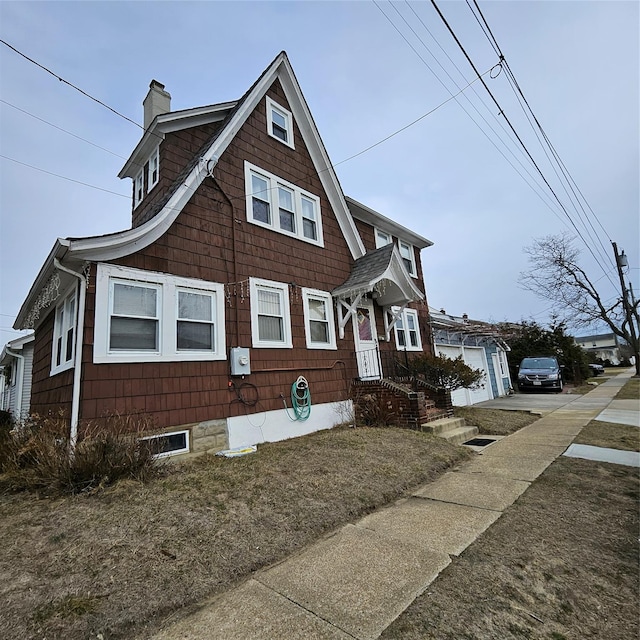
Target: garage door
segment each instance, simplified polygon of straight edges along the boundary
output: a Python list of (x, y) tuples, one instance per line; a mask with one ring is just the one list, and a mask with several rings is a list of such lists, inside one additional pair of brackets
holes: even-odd
[(452, 399), (453, 406), (465, 406), (492, 399), (489, 377), (484, 361), (483, 349), (475, 347), (463, 347), (446, 345), (436, 345), (436, 349), (439, 354), (454, 359), (463, 354), (465, 363), (472, 368), (482, 370), (485, 374), (484, 387), (476, 390), (459, 389), (451, 393)]
[(484, 350), (481, 348), (476, 348), (464, 347), (464, 359), (467, 365), (473, 368), (482, 370), (485, 374), (484, 387), (476, 390), (465, 390), (469, 397), (469, 404), (473, 404), (492, 399), (489, 375), (484, 362)]

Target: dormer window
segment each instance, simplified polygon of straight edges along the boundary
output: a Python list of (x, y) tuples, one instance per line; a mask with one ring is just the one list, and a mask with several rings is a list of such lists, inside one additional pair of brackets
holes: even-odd
[(144, 172), (142, 169), (136, 176), (134, 180), (134, 207), (138, 206), (142, 200), (144, 196)]
[[(155, 148), (147, 162), (143, 163), (142, 167), (134, 179), (134, 196), (133, 205), (135, 209), (142, 201), (145, 195), (155, 187), (159, 180), (159, 146)], [(145, 182), (145, 173), (146, 175), (146, 185)]]
[(267, 96), (266, 100), (267, 110), (267, 129), (270, 136), (277, 139), (288, 146), (294, 149), (293, 130), (293, 120), (291, 112), (279, 105)]
[(153, 153), (150, 158), (148, 166), (148, 186), (147, 191), (149, 191), (158, 183), (159, 177), (159, 147), (157, 147)]

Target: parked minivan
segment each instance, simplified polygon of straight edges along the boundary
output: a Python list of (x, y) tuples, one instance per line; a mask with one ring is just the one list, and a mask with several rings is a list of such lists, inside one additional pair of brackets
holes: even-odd
[(525, 357), (520, 364), (517, 381), (519, 390), (523, 391), (533, 389), (552, 389), (560, 393), (563, 388), (562, 370), (556, 358), (551, 356), (543, 357)]

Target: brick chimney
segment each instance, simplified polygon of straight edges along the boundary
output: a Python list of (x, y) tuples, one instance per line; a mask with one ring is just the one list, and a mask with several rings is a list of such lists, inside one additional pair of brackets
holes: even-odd
[(150, 84), (150, 88), (148, 93), (143, 102), (144, 114), (144, 129), (147, 130), (156, 116), (170, 112), (170, 105), (171, 97), (169, 93), (165, 91), (164, 85), (153, 79)]

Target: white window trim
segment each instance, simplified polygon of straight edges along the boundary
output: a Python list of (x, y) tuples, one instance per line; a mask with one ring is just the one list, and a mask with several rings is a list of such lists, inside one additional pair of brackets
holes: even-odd
[(190, 452), (190, 437), (189, 430), (182, 430), (178, 431), (175, 431), (147, 436), (140, 439), (143, 440), (152, 440), (185, 433), (185, 448), (178, 449), (160, 453), (153, 456), (154, 459), (159, 459)]
[[(283, 179), (250, 163), (245, 160), (246, 217), (248, 222), (320, 247), (324, 247), (322, 227), (322, 221), (320, 201), (318, 197)], [(269, 202), (271, 223), (266, 223), (253, 218), (252, 186), (251, 174), (255, 174), (269, 183), (267, 194), (262, 193), (258, 194), (259, 198)], [(278, 184), (294, 192), (295, 233), (280, 228), (278, 192)], [(312, 201), (315, 207), (317, 239), (307, 238), (303, 232), (302, 199), (303, 196)]]
[[(252, 339), (252, 346), (258, 348), (293, 348), (289, 299), (289, 284), (256, 278), (250, 278), (251, 321)], [(259, 333), (257, 296), (257, 292), (260, 287), (274, 289), (279, 291), (282, 296), (283, 324), (284, 340), (280, 342), (260, 340)]]
[[(150, 192), (152, 188), (156, 186), (159, 181), (160, 172), (159, 153), (159, 145), (151, 155), (149, 159), (148, 166), (148, 183), (147, 192)], [(152, 176), (153, 175), (152, 166), (153, 159), (157, 160), (157, 165), (156, 178), (154, 182)]]
[[(405, 334), (405, 346), (400, 345), (398, 337), (398, 330), (397, 323), (394, 323), (394, 329), (396, 348), (399, 351), (408, 351), (419, 352), (423, 351), (420, 330), (419, 319), (417, 310), (413, 309), (405, 308), (399, 315), (402, 322), (402, 329)], [(410, 315), (414, 317), (417, 337), (417, 346), (410, 345), (409, 332), (407, 318)]]
[[(305, 324), (306, 345), (308, 349), (337, 350), (335, 325), (333, 309), (333, 300), (331, 294), (327, 292), (308, 288), (302, 288), (303, 303)], [(325, 343), (312, 342), (311, 337), (311, 328), (310, 324), (311, 320), (309, 310), (309, 299), (315, 299), (325, 302), (327, 313), (327, 320), (329, 332), (329, 340)]]
[[(134, 194), (133, 198), (134, 202), (134, 208), (140, 204), (144, 198), (145, 193), (144, 188), (144, 169), (141, 169), (134, 179)], [(141, 183), (140, 196), (139, 193), (139, 188), (138, 190), (139, 183)]]
[[(267, 131), (269, 136), (277, 140), (281, 143), (293, 149), (295, 148), (294, 145), (293, 118), (291, 112), (280, 105), (268, 96), (266, 96)], [(287, 134), (287, 140), (285, 141), (280, 138), (273, 133), (273, 120), (271, 114), (272, 110), (276, 111), (285, 119), (286, 123), (285, 129)]]
[[(135, 269), (100, 262), (97, 267), (93, 362), (97, 364), (104, 363), (198, 361), (226, 360), (224, 304), (224, 288), (222, 284), (180, 277), (174, 275)], [(159, 289), (158, 305), (159, 326), (158, 351), (143, 350), (137, 351), (109, 350), (110, 302), (112, 281), (122, 282), (144, 286), (153, 286)], [(177, 298), (179, 290), (192, 290), (196, 293), (215, 294), (215, 311), (214, 315), (215, 339), (214, 351), (177, 350)]]
[[(384, 230), (378, 228), (374, 228), (375, 239), (376, 249), (377, 249), (392, 243), (392, 235)], [(378, 234), (386, 236), (387, 240), (386, 242), (381, 242)]]
[[(408, 271), (411, 276), (415, 278), (417, 277), (417, 272), (415, 258), (415, 251), (413, 245), (403, 241), (399, 240), (398, 243), (398, 247), (401, 258), (410, 260), (411, 267)], [(402, 255), (402, 251), (403, 247), (408, 251), (409, 257)]]
[[(77, 313), (78, 315), (76, 290), (74, 286), (72, 290), (65, 293), (61, 300), (56, 306), (54, 316), (53, 343), (52, 348), (50, 377), (67, 370), (74, 368), (75, 360), (75, 349), (77, 325)], [(59, 311), (61, 307), (65, 307), (72, 298), (74, 301), (74, 316), (72, 320), (72, 326), (65, 322), (65, 327), (60, 327), (58, 319)], [(62, 337), (61, 354), (65, 354), (67, 349), (68, 330), (73, 328), (73, 332), (71, 349), (71, 358), (67, 361), (63, 362), (58, 366), (56, 366), (57, 347), (58, 339)]]

